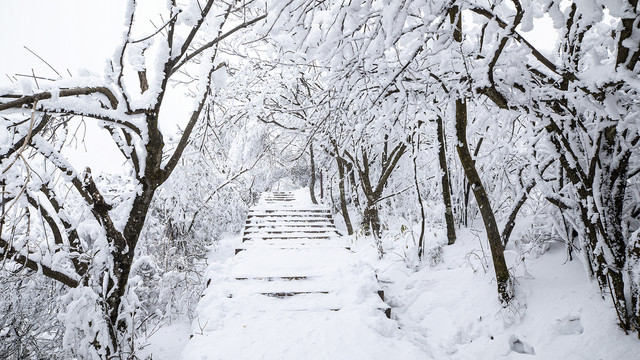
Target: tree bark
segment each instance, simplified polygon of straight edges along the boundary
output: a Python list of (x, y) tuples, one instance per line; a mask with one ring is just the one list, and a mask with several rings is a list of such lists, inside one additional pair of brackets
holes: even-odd
[(368, 202), (366, 207), (363, 213), (363, 227), (366, 235), (373, 235), (377, 239), (379, 239), (381, 234), (381, 228), (379, 214), (376, 204)]
[(438, 157), (441, 176), (441, 184), (443, 200), (445, 207), (445, 218), (447, 233), (448, 245), (454, 244), (456, 240), (455, 225), (453, 213), (448, 169), (446, 157), (445, 140), (443, 120), (439, 115), (436, 120), (437, 124), (437, 134), (436, 134), (438, 145)]
[[(371, 182), (371, 176), (368, 156), (366, 151), (363, 148), (362, 155), (362, 166), (357, 166), (361, 181), (361, 186), (367, 202), (363, 215), (363, 220), (362, 224), (365, 231), (365, 235), (373, 235), (376, 239), (380, 238), (381, 224), (377, 204), (380, 200), (387, 182), (400, 159), (406, 151), (407, 145), (403, 143), (399, 143), (394, 148), (386, 157), (381, 170), (381, 174), (374, 188)], [(352, 161), (356, 160), (351, 157)]]
[(353, 235), (353, 229), (352, 224), (348, 210), (346, 198), (345, 181), (345, 167), (343, 163), (344, 160), (336, 156), (339, 178), (339, 191), (341, 211), (344, 219), (348, 234), (349, 235)]

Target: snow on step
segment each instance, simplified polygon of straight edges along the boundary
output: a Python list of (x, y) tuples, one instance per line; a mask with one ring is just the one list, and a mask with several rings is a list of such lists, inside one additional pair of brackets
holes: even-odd
[(350, 244), (342, 241), (331, 241), (329, 242), (325, 239), (288, 239), (286, 242), (281, 239), (250, 239), (243, 242), (242, 247), (236, 249), (236, 254), (247, 249), (255, 250), (261, 248), (284, 249), (295, 249), (314, 248), (327, 249), (342, 248), (350, 251)]
[(333, 274), (350, 271), (349, 267), (353, 265), (353, 254), (349, 251), (343, 248), (319, 248), (308, 247), (297, 249), (277, 249), (261, 248), (249, 249), (237, 255), (238, 260), (231, 272), (232, 276), (239, 277), (284, 276), (299, 275), (303, 270), (305, 276), (316, 276)]

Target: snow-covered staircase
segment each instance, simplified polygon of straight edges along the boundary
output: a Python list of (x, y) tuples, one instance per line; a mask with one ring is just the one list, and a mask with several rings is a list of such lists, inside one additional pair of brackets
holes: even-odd
[[(374, 270), (363, 262), (350, 249), (350, 245), (336, 228), (330, 210), (325, 206), (312, 204), (307, 193), (301, 190), (294, 192), (279, 192), (265, 193), (258, 204), (249, 210), (242, 239), (236, 248), (236, 255), (223, 264), (212, 264), (209, 268), (208, 287), (200, 301), (198, 313), (206, 315), (206, 319), (199, 319), (184, 358), (240, 359), (244, 358), (285, 359), (300, 359), (301, 355), (293, 355), (293, 348), (300, 354), (313, 354), (312, 358), (333, 358), (323, 342), (338, 350), (345, 330), (363, 325), (360, 319), (390, 317), (390, 307), (386, 304)], [(297, 336), (308, 332), (315, 333), (315, 337)], [(200, 347), (209, 349), (207, 353), (201, 352)]]
[[(275, 300), (263, 299), (270, 309), (291, 310), (338, 310), (343, 306), (336, 284), (342, 284), (348, 275), (340, 274), (336, 277), (336, 264), (347, 263), (353, 256), (348, 245), (336, 228), (329, 207), (313, 204), (300, 193), (298, 198), (291, 192), (265, 192), (257, 206), (250, 209), (247, 218), (241, 246), (236, 249), (236, 254), (247, 251), (243, 256), (252, 260), (239, 262), (234, 269), (235, 284), (227, 297), (248, 297), (256, 295), (285, 300)], [(390, 308), (381, 301), (376, 306), (390, 316)], [(377, 291), (378, 300), (384, 300), (383, 291)], [(295, 299), (286, 299), (295, 296)]]
[(345, 245), (331, 240), (341, 235), (334, 226), (334, 222), (331, 212), (326, 206), (310, 204), (304, 201), (296, 201), (292, 192), (270, 192), (264, 194), (259, 204), (249, 210), (243, 236), (243, 246), (236, 250), (236, 254), (248, 247), (269, 247), (282, 249), (308, 247), (332, 247)]

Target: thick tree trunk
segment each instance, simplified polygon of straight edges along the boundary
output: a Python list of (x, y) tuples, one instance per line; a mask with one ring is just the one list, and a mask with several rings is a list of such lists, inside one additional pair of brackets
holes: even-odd
[[(627, 259), (627, 246), (622, 228), (623, 206), (627, 182), (630, 151), (621, 149), (618, 143), (619, 138), (624, 137), (617, 131), (616, 126), (609, 126), (603, 130), (604, 134), (600, 154), (599, 161), (601, 172), (596, 178), (596, 186), (601, 187), (597, 194), (601, 197), (597, 203), (601, 204), (601, 214), (603, 231), (602, 235), (611, 252), (612, 263), (607, 264), (607, 275), (610, 280), (610, 285), (614, 303), (623, 329), (627, 331), (631, 329), (625, 294), (625, 284), (623, 274)], [(631, 314), (638, 310), (632, 303)]]
[[(161, 169), (164, 141), (157, 125), (157, 115), (148, 113), (147, 118), (149, 133), (149, 142), (145, 145), (147, 153), (144, 175), (139, 181), (142, 187), (141, 193), (134, 199), (128, 220), (122, 233), (114, 234), (110, 238), (118, 239), (118, 235), (123, 240), (111, 241), (115, 248), (112, 252), (113, 262), (113, 273), (108, 279), (106, 305), (111, 325), (114, 332), (113, 336), (117, 336), (117, 332), (122, 333), (126, 331), (126, 325), (124, 321), (120, 321), (120, 304), (126, 292), (129, 275), (135, 254), (135, 249), (144, 225), (156, 189), (166, 180), (166, 176)], [(117, 337), (111, 340), (116, 344), (115, 350), (117, 354)]]
[(447, 232), (448, 244), (450, 245), (454, 244), (456, 240), (455, 225), (452, 206), (449, 177), (448, 168), (446, 158), (445, 140), (443, 120), (439, 115), (436, 120), (437, 124), (437, 133), (436, 135), (438, 143), (438, 153), (439, 165), (441, 173), (441, 183), (443, 200), (445, 207), (445, 219)]
[(324, 199), (324, 186), (323, 182), (324, 178), (323, 176), (323, 172), (321, 169), (319, 172), (319, 176), (320, 184), (319, 182), (320, 198), (323, 199)]
[(366, 207), (363, 214), (363, 226), (365, 235), (369, 236), (373, 235), (377, 239), (379, 239), (381, 234), (381, 227), (378, 209), (376, 203), (367, 203)]
[(609, 292), (622, 329), (626, 331), (631, 328), (630, 322), (637, 312), (638, 304), (631, 304), (627, 309), (623, 271), (627, 267), (627, 255), (629, 251), (622, 230), (622, 208), (628, 173), (628, 161), (630, 154), (628, 149), (623, 150), (619, 143), (623, 136), (617, 132), (616, 126), (609, 126), (601, 132), (595, 154), (589, 158), (589, 169), (575, 166), (575, 155), (572, 148), (560, 127), (555, 122), (550, 122), (547, 129), (551, 135), (551, 140), (559, 154), (560, 163), (569, 179), (576, 189), (576, 193), (579, 199), (578, 204), (579, 218), (584, 228), (579, 230), (582, 241), (584, 258), (589, 265), (603, 295)]
[(629, 278), (629, 286), (631, 310), (630, 313), (631, 317), (630, 321), (631, 329), (636, 331), (640, 340), (640, 231), (636, 231), (632, 236), (627, 247), (627, 270)]
[(490, 202), (480, 178), (475, 167), (475, 164), (468, 147), (466, 136), (467, 120), (467, 108), (466, 101), (457, 98), (455, 102), (456, 114), (457, 151), (466, 176), (470, 184), (483, 219), (491, 252), (497, 283), (497, 288), (500, 300), (503, 306), (507, 306), (513, 296), (513, 291), (508, 270), (506, 264), (501, 238)]
[[(467, 105), (465, 100), (459, 98), (455, 100), (455, 111), (457, 143), (456, 148), (467, 179), (468, 180), (481, 213), (487, 235), (492, 256), (497, 283), (497, 288), (501, 304), (504, 306), (508, 305), (513, 296), (513, 291), (511, 282), (504, 255), (504, 249), (502, 245), (500, 233), (498, 229), (494, 213), (491, 207), (490, 202), (480, 178), (475, 167), (475, 163), (469, 149), (466, 135), (467, 125)], [(453, 6), (449, 13), (451, 23), (454, 27), (454, 41), (458, 43), (462, 43), (462, 14), (459, 6)]]

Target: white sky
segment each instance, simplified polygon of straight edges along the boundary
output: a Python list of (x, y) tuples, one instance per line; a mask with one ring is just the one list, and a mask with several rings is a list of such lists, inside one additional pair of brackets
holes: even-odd
[[(120, 0), (101, 1), (97, 0), (0, 0), (2, 7), (0, 16), (0, 88), (12, 84), (7, 75), (22, 74), (30, 75), (32, 70), (39, 76), (50, 78), (58, 78), (55, 72), (23, 47), (26, 46), (45, 60), (64, 77), (68, 77), (67, 69), (74, 77), (84, 71), (101, 74), (119, 42), (124, 26), (124, 1)], [(123, 172), (123, 158), (113, 155), (118, 153), (106, 131), (94, 127), (90, 127), (86, 133), (86, 140), (84, 146), (80, 146), (78, 151), (69, 154), (71, 163), (80, 171), (85, 167), (90, 165), (93, 171), (119, 173)]]
[(119, 41), (123, 27), (124, 1), (120, 0), (19, 0), (0, 0), (2, 7), (0, 14), (0, 53), (0, 86), (11, 84), (6, 74), (12, 75), (16, 73), (30, 74), (32, 67), (38, 76), (56, 77), (55, 73), (22, 46), (27, 46), (48, 62), (61, 73), (70, 70), (74, 76), (81, 69), (87, 69), (93, 72), (103, 73), (106, 59), (111, 58), (114, 50)]

